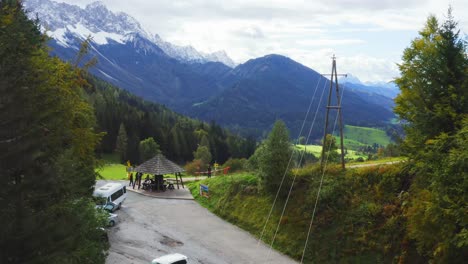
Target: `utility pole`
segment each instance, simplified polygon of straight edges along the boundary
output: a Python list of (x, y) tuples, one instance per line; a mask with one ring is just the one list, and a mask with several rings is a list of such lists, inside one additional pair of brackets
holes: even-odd
[[(345, 169), (344, 153), (343, 134), (342, 114), (341, 111), (341, 100), (339, 87), (338, 82), (338, 76), (336, 68), (336, 58), (333, 54), (332, 61), (332, 69), (330, 81), (330, 85), (328, 98), (328, 102), (326, 108), (326, 116), (325, 121), (324, 134), (322, 146), (321, 166), (323, 170), (325, 158), (325, 150), (327, 146), (325, 146), (326, 139), (329, 120), (329, 115), (330, 109), (336, 109), (338, 112), (339, 125), (340, 133), (341, 155), (341, 160), (342, 168)], [(331, 101), (333, 89), (333, 82), (335, 82), (335, 88), (337, 99), (336, 106), (331, 106)], [(346, 76), (346, 74), (340, 74), (340, 76)]]

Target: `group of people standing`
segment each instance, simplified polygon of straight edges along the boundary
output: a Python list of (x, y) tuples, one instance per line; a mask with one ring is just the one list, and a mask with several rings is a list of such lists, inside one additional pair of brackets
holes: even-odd
[(137, 172), (135, 176), (135, 181), (133, 177), (133, 173), (130, 173), (128, 177), (129, 179), (129, 186), (132, 186), (133, 189), (135, 189), (135, 185), (138, 185), (138, 189), (140, 189), (143, 173), (139, 172)]

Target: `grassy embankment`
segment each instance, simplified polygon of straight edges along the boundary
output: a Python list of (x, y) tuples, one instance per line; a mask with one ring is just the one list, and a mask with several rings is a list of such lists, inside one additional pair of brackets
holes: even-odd
[[(401, 164), (348, 170), (343, 172), (337, 168), (330, 168), (325, 177), (315, 218), (305, 256), (305, 263), (385, 263), (398, 262), (400, 257), (408, 263), (421, 260), (405, 233), (406, 220), (403, 214), (404, 206), (409, 186), (409, 177), (404, 174)], [(258, 178), (251, 174), (246, 173), (217, 177), (189, 184), (192, 194), (199, 203), (221, 217), (259, 237), (269, 213), (274, 197), (259, 190)], [(270, 244), (278, 223), (280, 223), (280, 228), (273, 246), (278, 250), (298, 260), (301, 258), (320, 180), (321, 174), (317, 167), (309, 167), (297, 171), (297, 178), (284, 216), (280, 218), (285, 199), (284, 195), (276, 205), (266, 229), (263, 239), (266, 244)], [(198, 191), (199, 182), (209, 186), (210, 198), (200, 197)]]

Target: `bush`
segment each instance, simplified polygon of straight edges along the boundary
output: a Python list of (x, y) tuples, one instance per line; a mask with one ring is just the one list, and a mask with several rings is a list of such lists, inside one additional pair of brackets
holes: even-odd
[(204, 164), (203, 164), (201, 160), (193, 160), (193, 161), (186, 164), (184, 168), (185, 168), (186, 173), (190, 175), (195, 175), (200, 171), (205, 171), (207, 168), (208, 167)]
[(229, 172), (233, 172), (245, 170), (247, 166), (247, 161), (245, 158), (239, 159), (231, 158), (227, 160), (223, 165), (224, 169), (226, 167), (230, 167), (230, 168)]

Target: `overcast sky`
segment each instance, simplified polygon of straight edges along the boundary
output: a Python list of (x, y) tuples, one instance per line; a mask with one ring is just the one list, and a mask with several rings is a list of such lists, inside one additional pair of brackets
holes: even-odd
[[(363, 81), (388, 81), (399, 75), (396, 63), (400, 62), (402, 53), (423, 26), (429, 14), (435, 14), (441, 21), (445, 18), (448, 6), (452, 4), (454, 17), (459, 23), (462, 35), (466, 36), (468, 29), (468, 4), (466, 0), (362, 0), (358, 1), (342, 0), (236, 0), (218, 1), (196, 0), (102, 0), (110, 10), (126, 12), (137, 19), (147, 31), (159, 35), (165, 40), (178, 45), (191, 45), (198, 50), (205, 52), (224, 50), (238, 64), (250, 59), (274, 53), (285, 55), (322, 73), (328, 73), (331, 69), (331, 55), (336, 54), (338, 71), (342, 73), (351, 73)], [(56, 0), (83, 6), (94, 1), (90, 0)]]

